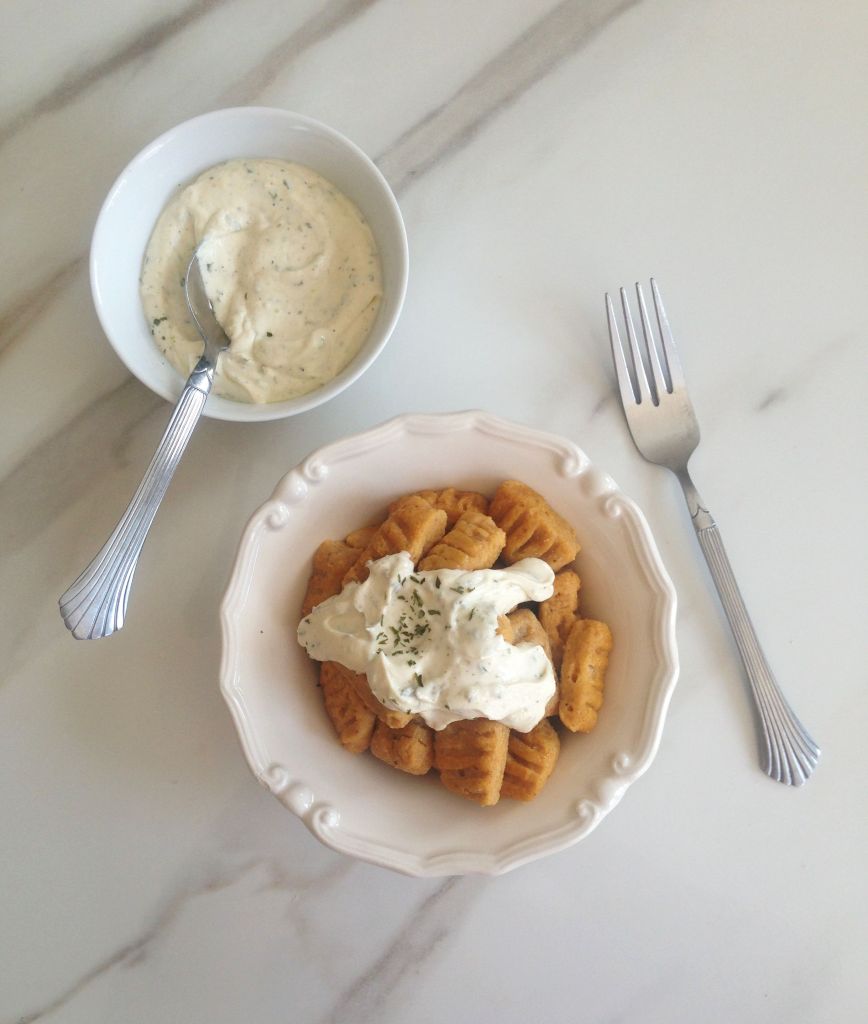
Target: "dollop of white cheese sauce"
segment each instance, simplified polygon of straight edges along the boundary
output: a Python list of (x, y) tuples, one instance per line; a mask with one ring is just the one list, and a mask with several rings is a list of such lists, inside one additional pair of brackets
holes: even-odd
[(233, 160), (208, 169), (171, 201), (158, 220), (146, 250), (140, 282), (142, 305), (155, 341), (170, 363), (186, 378), (203, 352), (203, 344), (187, 309), (182, 285), (186, 268), (197, 245), (206, 292), (232, 345), (219, 359), (214, 385), (215, 393), (238, 401), (273, 402), (305, 394), (332, 380), (359, 351), (374, 324), (382, 294), (381, 264), (373, 234), (357, 207), (330, 182), (306, 166), (272, 159)]
[(298, 626), (298, 639), (314, 660), (339, 662), (354, 671), (366, 674), (373, 693), (385, 707), (421, 716), (428, 725), (439, 731), (454, 721), (483, 717), (526, 733), (540, 721), (556, 686), (552, 665), (541, 646), (533, 644), (511, 645), (497, 633), (498, 617), (525, 601), (543, 601), (553, 593), (554, 572), (543, 560), (529, 557), (504, 570), (435, 570), (417, 573), (406, 551), (371, 562), (367, 581), (348, 584), (341, 593), (321, 603)]

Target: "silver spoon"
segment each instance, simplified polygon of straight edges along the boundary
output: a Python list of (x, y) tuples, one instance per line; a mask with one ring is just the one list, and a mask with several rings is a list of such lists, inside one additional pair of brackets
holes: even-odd
[(123, 627), (131, 585), (140, 553), (153, 520), (200, 416), (211, 389), (218, 356), (231, 343), (217, 320), (204, 288), (197, 250), (189, 261), (184, 280), (184, 288), (187, 305), (204, 343), (204, 352), (190, 375), (170, 421), (143, 479), (126, 510), (105, 545), (59, 600), (60, 612), (67, 627), (78, 639), (93, 639), (109, 636)]

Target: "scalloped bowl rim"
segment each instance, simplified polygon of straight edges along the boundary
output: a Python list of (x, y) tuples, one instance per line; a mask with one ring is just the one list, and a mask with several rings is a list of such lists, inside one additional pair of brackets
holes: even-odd
[[(252, 515), (243, 532), (231, 576), (221, 605), (222, 653), (220, 674), (221, 691), (233, 717), (244, 754), (255, 777), (307, 826), (313, 835), (334, 850), (414, 877), (471, 874), (497, 875), (570, 846), (587, 836), (620, 801), (626, 789), (648, 769), (658, 750), (670, 700), (678, 677), (679, 665), (675, 633), (676, 593), (662, 562), (645, 517), (635, 503), (624, 495), (609, 476), (596, 469), (582, 449), (562, 437), (501, 419), (485, 412), (474, 410), (457, 413), (400, 415), (378, 426), (319, 448), (281, 478), (269, 499)], [(363, 457), (367, 453), (415, 436), (444, 436), (465, 431), (537, 448), (560, 457), (562, 475), (588, 481), (589, 488), (599, 492), (613, 519), (622, 519), (648, 586), (654, 595), (654, 649), (657, 667), (649, 682), (637, 748), (613, 756), (607, 773), (593, 779), (592, 792), (567, 796), (576, 817), (565, 825), (530, 835), (497, 849), (482, 852), (457, 850), (435, 854), (411, 850), (342, 830), (340, 809), (317, 801), (312, 780), (293, 777), (289, 770), (265, 756), (243, 689), (238, 686), (238, 622), (252, 586), (257, 553), (262, 533), (283, 529), (290, 517), (292, 507), (304, 502), (311, 490), (327, 479), (330, 465)], [(532, 813), (534, 803), (522, 806)]]

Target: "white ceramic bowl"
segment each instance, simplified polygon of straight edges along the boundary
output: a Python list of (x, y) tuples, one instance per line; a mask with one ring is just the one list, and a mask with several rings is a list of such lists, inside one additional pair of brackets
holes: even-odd
[[(675, 595), (642, 513), (572, 442), (477, 412), (405, 416), (321, 449), (286, 475), (246, 527), (222, 608), (223, 644), (221, 684), (253, 773), (328, 847), (412, 875), (496, 874), (575, 843), (594, 828), (650, 764), (657, 750), (678, 667), (675, 639)], [(540, 795), (529, 805), (507, 800), (483, 809), (446, 791), (433, 774), (423, 779), (403, 775), (366, 754), (354, 756), (341, 749), (323, 708), (315, 670), (294, 635), (314, 549), (324, 538), (338, 538), (381, 515), (388, 500), (414, 489), (453, 485), (490, 492), (505, 478), (519, 478), (539, 491), (574, 524), (583, 547), (577, 559), (584, 614), (609, 622), (616, 640), (607, 675), (605, 702), (596, 729), (586, 736), (564, 735), (557, 769)]]
[(330, 383), (307, 395), (277, 403), (259, 404), (236, 402), (212, 394), (203, 414), (225, 420), (270, 420), (303, 412), (332, 398), (359, 377), (382, 350), (395, 326), (405, 295), (408, 273), (408, 253), (406, 235), (400, 211), (388, 184), (371, 160), (342, 134), (307, 117), (278, 108), (242, 107), (215, 111), (184, 122), (159, 137), (138, 154), (123, 171), (108, 194), (97, 220), (91, 245), (90, 268), (93, 298), (104, 332), (124, 363), (142, 382), (166, 399), (176, 401), (185, 382), (159, 351), (150, 335), (139, 297), (139, 277), (145, 249), (158, 216), (178, 188), (218, 162), (241, 157), (274, 157), (306, 164), (330, 180), (358, 206), (369, 223), (379, 248), (383, 273), (383, 301), (369, 337), (354, 360)]

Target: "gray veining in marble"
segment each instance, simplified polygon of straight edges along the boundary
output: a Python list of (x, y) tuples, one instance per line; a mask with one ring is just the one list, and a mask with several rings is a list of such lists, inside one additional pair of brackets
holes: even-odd
[(468, 144), (490, 119), (514, 102), (566, 58), (576, 53), (616, 18), (637, 5), (641, 0), (565, 0), (545, 15), (509, 47), (488, 63), (455, 94), (418, 124), (406, 130), (393, 146), (377, 160), (381, 170), (399, 194), (415, 179)]
[[(393, 146), (376, 160), (399, 196), (409, 184), (469, 143), (488, 121), (524, 93), (566, 57), (575, 52), (615, 18), (636, 4), (639, 0), (596, 0), (590, 5), (582, 0), (565, 0), (496, 58), (487, 64), (460, 91), (420, 123), (406, 130)], [(322, 12), (274, 49), (247, 77), (224, 94), (227, 103), (252, 102), (274, 77), (276, 70), (300, 50), (310, 46), (370, 5), (369, 0), (347, 0), (326, 5)], [(0, 337), (6, 336), (5, 344), (11, 344), (33, 318), (43, 313), (48, 303), (57, 300), (63, 288), (84, 265), (84, 256), (71, 260), (0, 313)], [(116, 55), (105, 63), (103, 70), (69, 93), (69, 99), (128, 60), (182, 28), (214, 3), (192, 5), (184, 15), (148, 32), (123, 52), (128, 56)], [(38, 460), (32, 471), (40, 473), (38, 452), (28, 457)], [(54, 439), (49, 437), (43, 450), (50, 451)]]
[[(50, 1002), (17, 1018), (16, 1024), (33, 1024), (56, 1013), (108, 973), (119, 968), (132, 969), (145, 962), (151, 948), (172, 925), (187, 906), (197, 898), (209, 896), (232, 887), (255, 872), (266, 872), (271, 880), (270, 884), (277, 891), (287, 891), (296, 888), (297, 883), (289, 876), (281, 863), (256, 860), (239, 864), (230, 871), (221, 871), (201, 880), (195, 887), (183, 889), (164, 906), (152, 924), (142, 933), (120, 948), (114, 951), (102, 962), (96, 965)], [(299, 890), (306, 902), (314, 900), (321, 891), (346, 876), (352, 869), (351, 862), (339, 862), (326, 870), (318, 880), (307, 879)]]
[(248, 72), (225, 91), (221, 98), (221, 106), (254, 104), (266, 89), (272, 85), (278, 74), (303, 52), (338, 30), (352, 19), (359, 16), (375, 4), (377, 0), (333, 0), (322, 6), (321, 10), (290, 35), (280, 41)]
[[(48, 10), (42, 39), (11, 33), (7, 44), (32, 51), (33, 76), (5, 82), (0, 154), (7, 261), (0, 279), (0, 616), (2, 783), (0, 1009), (1, 1024), (147, 1024), (286, 1020), (394, 1024), (497, 1015), (498, 1024), (563, 1017), (581, 972), (587, 1019), (760, 1024), (802, 1013), (824, 1020), (861, 1020), (867, 909), (859, 853), (866, 841), (859, 754), (867, 724), (856, 621), (866, 565), (853, 540), (862, 534), (865, 309), (854, 299), (868, 274), (866, 15), (860, 0), (843, 0), (832, 19), (824, 5), (673, 0), (503, 0), (469, 8), (459, 0), (304, 0), (281, 8), (263, 0), (134, 0), (103, 29), (99, 3), (82, 0), (79, 33), (63, 47)], [(683, 672), (657, 762), (600, 829), (577, 848), (498, 880), (411, 881), (327, 852), (250, 778), (214, 682), (220, 654), (216, 610), (242, 523), (282, 472), (315, 446), (399, 412), (472, 405), (571, 436), (644, 507), (681, 600), (678, 629)], [(102, 194), (141, 145), (176, 122), (220, 105), (260, 102), (301, 110), (337, 126), (372, 154), (399, 194), (411, 238), (411, 291), (395, 337), (372, 369), (342, 397), (302, 418), (252, 429), (207, 421), (177, 475), (146, 550), (128, 629), (106, 647), (72, 645), (54, 603), (120, 513), (169, 415), (169, 406), (130, 378), (103, 341), (88, 293), (86, 245)], [(652, 271), (663, 279), (704, 436), (696, 474), (721, 523), (755, 619), (788, 693), (827, 747), (827, 761), (811, 785), (788, 800), (754, 769), (752, 730), (731, 646), (673, 490), (635, 456), (614, 396), (601, 303), (603, 289)], [(517, 953), (516, 921), (532, 939)]]
[(176, 13), (158, 21), (110, 55), (90, 66), (72, 72), (54, 88), (41, 96), (37, 102), (22, 111), (4, 125), (0, 125), (0, 148), (25, 124), (40, 116), (60, 111), (99, 81), (123, 68), (130, 63), (146, 57), (177, 34), (230, 0), (194, 0)]
[(47, 304), (60, 298), (65, 288), (85, 269), (86, 259), (84, 255), (74, 258), (54, 271), (46, 279), (22, 294), (0, 313), (0, 356), (24, 334), (32, 323), (45, 309)]
[(384, 1009), (399, 986), (411, 984), (415, 974), (429, 957), (436, 956), (439, 945), (458, 929), (471, 906), (473, 896), (484, 883), (472, 878), (452, 878), (442, 883), (415, 909), (411, 911), (403, 928), (368, 971), (356, 979), (339, 998), (329, 1013), (322, 1019), (321, 1024), (342, 1024), (349, 1019), (374, 1020), (382, 1017)]

